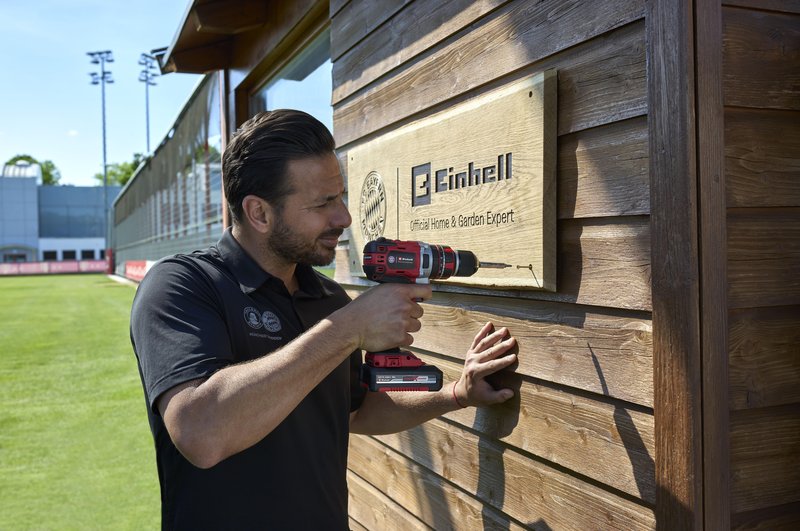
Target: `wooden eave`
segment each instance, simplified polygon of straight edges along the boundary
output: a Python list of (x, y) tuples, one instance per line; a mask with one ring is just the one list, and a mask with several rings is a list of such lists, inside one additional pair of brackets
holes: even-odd
[(269, 3), (262, 0), (193, 0), (184, 15), (172, 43), (159, 58), (161, 72), (205, 73), (210, 71), (232, 67), (234, 43), (241, 35), (259, 28), (268, 21)]

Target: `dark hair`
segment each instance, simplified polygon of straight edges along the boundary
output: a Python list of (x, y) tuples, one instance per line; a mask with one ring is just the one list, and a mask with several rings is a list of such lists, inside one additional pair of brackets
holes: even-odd
[(334, 152), (335, 142), (329, 130), (318, 120), (304, 111), (281, 109), (258, 113), (243, 124), (226, 147), (223, 156), (223, 175), (226, 198), (234, 222), (241, 222), (243, 213), (242, 202), (247, 195), (255, 195), (262, 198), (275, 208), (281, 209), (286, 196), (293, 193), (287, 177), (287, 165), (292, 160), (325, 155)]

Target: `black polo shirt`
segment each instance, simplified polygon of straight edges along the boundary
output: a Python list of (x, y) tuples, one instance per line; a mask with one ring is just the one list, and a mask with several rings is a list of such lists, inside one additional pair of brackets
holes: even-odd
[(300, 290), (290, 295), (282, 282), (260, 268), (227, 231), (215, 247), (185, 255), (179, 255), (159, 261), (140, 284), (132, 307), (131, 336), (148, 405), (148, 417), (155, 442), (162, 502), (162, 528), (169, 529), (348, 529), (346, 471), (350, 413), (359, 407), (365, 393), (358, 382), (361, 353), (354, 352), (316, 387), (279, 426), (257, 444), (206, 470), (194, 467), (174, 447), (156, 407), (157, 398), (172, 387), (196, 378), (206, 378), (224, 367), (269, 355), (351, 300), (340, 286), (303, 264), (296, 267)]

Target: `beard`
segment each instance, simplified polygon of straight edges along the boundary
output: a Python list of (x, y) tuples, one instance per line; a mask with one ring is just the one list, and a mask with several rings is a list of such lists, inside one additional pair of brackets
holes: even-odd
[[(283, 220), (282, 216), (279, 216), (274, 228), (268, 238), (267, 242), (267, 250), (280, 257), (287, 262), (291, 263), (306, 264), (312, 266), (324, 266), (330, 264), (335, 256), (335, 250), (320, 245), (317, 239), (310, 241), (301, 237), (290, 228)], [(320, 234), (317, 238), (334, 236), (338, 237), (342, 235), (343, 229), (333, 229)]]

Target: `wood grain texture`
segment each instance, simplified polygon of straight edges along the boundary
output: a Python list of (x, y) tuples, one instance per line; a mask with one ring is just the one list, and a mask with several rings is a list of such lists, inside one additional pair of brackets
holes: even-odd
[(414, 0), (351, 0), (338, 11), (331, 21), (331, 59), (335, 60), (390, 18), (407, 4)]
[(498, 328), (505, 325), (513, 334), (519, 343), (519, 362), (517, 373), (652, 407), (652, 333), (650, 320), (637, 316), (615, 315), (566, 305), (454, 294), (436, 293), (433, 304), (424, 304), (423, 329), (415, 335), (415, 346), (462, 360), (475, 333), (488, 320)]
[(746, 7), (755, 9), (787, 12), (800, 14), (800, 0), (724, 0), (720, 3), (725, 6), (733, 6)]
[(800, 501), (800, 403), (786, 406), (737, 411), (731, 413), (731, 461), (732, 481), (731, 504), (735, 513)]
[(800, 112), (792, 111), (759, 110), (735, 108), (725, 110), (725, 177), (727, 184), (727, 199), (729, 207), (763, 207), (800, 206), (800, 126)]
[(636, 215), (649, 215), (650, 209), (646, 117), (640, 117), (562, 136), (558, 142), (557, 185), (559, 219)]
[(329, 0), (329, 16), (332, 20), (342, 8), (350, 2), (350, 0)]
[(518, 530), (524, 528), (508, 516), (490, 505), (482, 503), (472, 495), (448, 483), (422, 466), (369, 437), (361, 435), (351, 436), (348, 467), (352, 472), (361, 476), (386, 497), (396, 501), (405, 509), (416, 515), (425, 526), (434, 529), (469, 529)]
[(730, 211), (728, 217), (728, 256), (729, 308), (737, 308), (791, 305), (800, 304), (800, 211), (800, 207), (768, 209), (739, 209)]
[(694, 34), (692, 5), (655, 0), (648, 4), (647, 15), (648, 114), (651, 206), (654, 394), (656, 453), (656, 513), (659, 529), (674, 531), (699, 530), (704, 527), (703, 501), (701, 360), (699, 303), (700, 299), (698, 248), (696, 158), (694, 78)]
[[(534, 4), (516, 2), (497, 10), (461, 38), (453, 41), (392, 72), (334, 109), (334, 134), (340, 147), (438, 104), (475, 89), (575, 45), (641, 18), (642, 2), (632, 0), (615, 0), (606, 2), (550, 1)], [(631, 46), (630, 40), (601, 39), (589, 47), (594, 53), (589, 54), (583, 45), (580, 51), (570, 50), (565, 56), (537, 65), (537, 70), (555, 68), (565, 73), (566, 92), (557, 96), (566, 98), (565, 106), (559, 105), (559, 133), (609, 122), (642, 114), (647, 105), (644, 96), (644, 60), (641, 24), (636, 32), (626, 31), (622, 35), (641, 44)], [(579, 103), (585, 123), (576, 123), (574, 108)], [(570, 70), (573, 66), (583, 78), (570, 78)], [(574, 109), (567, 113), (561, 109)]]
[(396, 501), (386, 496), (362, 478), (348, 470), (347, 476), (348, 490), (348, 512), (351, 520), (355, 520), (362, 528), (374, 530), (401, 531), (432, 529), (417, 518)]
[[(357, 443), (351, 442), (351, 448), (358, 448), (358, 452), (351, 452), (350, 468), (360, 474), (366, 474), (376, 482), (375, 486), (416, 509), (419, 497), (429, 504), (451, 499), (447, 491), (435, 482), (438, 476), (415, 463), (424, 459), (419, 452), (430, 452), (434, 446), (440, 446), (447, 455), (448, 476), (454, 478), (456, 485), (471, 495), (468, 499), (497, 514), (497, 507), (502, 507), (508, 521), (520, 522), (528, 528), (551, 529), (654, 529), (651, 510), (605, 491), (503, 447), (497, 443), (451, 426), (443, 432), (443, 439), (418, 440), (419, 447), (407, 449), (411, 453), (416, 452), (413, 462), (393, 449), (366, 437), (359, 437)], [(431, 518), (439, 518), (433, 525), (436, 529), (482, 529), (481, 525), (469, 525), (477, 519), (462, 509), (457, 520), (454, 516), (455, 510), (431, 512)]]
[[(483, 294), (507, 298), (518, 298), (534, 301), (548, 301), (573, 303), (602, 307), (649, 311), (651, 307), (650, 288), (650, 229), (646, 217), (626, 217), (628, 218), (595, 220), (589, 219), (559, 221), (557, 233), (558, 291), (554, 293), (507, 290), (502, 291), (461, 287), (455, 278), (436, 286), (439, 290), (457, 293)], [(350, 283), (356, 286), (358, 279), (351, 279)]]
[(651, 310), (651, 298), (650, 229), (646, 218), (626, 218), (622, 220), (594, 221), (566, 220), (559, 223), (558, 236), (558, 292), (554, 298), (568, 302), (609, 307), (645, 310)]
[(369, 531), (369, 529), (365, 527), (360, 523), (355, 520), (351, 517), (350, 516), (348, 524), (350, 529), (350, 531)]
[(767, 509), (744, 512), (733, 515), (731, 529), (735, 531), (794, 531), (800, 528), (800, 502), (766, 508)]
[(800, 306), (739, 310), (730, 313), (730, 408), (735, 409), (744, 409), (800, 403), (800, 349)]
[(696, 74), (697, 167), (699, 220), (700, 316), (702, 360), (703, 470), (703, 513), (705, 529), (730, 529), (730, 488), (728, 368), (728, 329), (726, 255), (726, 203), (724, 115), (722, 81), (722, 63), (721, 8), (717, 2), (699, 2), (695, 4)]
[(334, 87), (332, 97), (333, 104), (337, 104), (343, 99), (440, 42), (453, 36), (473, 24), (488, 13), (510, 0), (455, 0), (435, 2), (418, 0), (408, 5), (403, 11), (387, 20), (378, 30), (371, 33), (357, 46), (350, 49), (333, 63), (332, 75)]
[[(544, 459), (651, 504), (655, 503), (653, 418), (651, 413), (635, 409), (623, 403), (595, 400), (545, 385), (524, 380), (514, 373), (505, 373), (492, 378), (494, 386), (514, 388), (516, 398), (502, 405), (482, 409), (469, 408), (448, 413), (446, 418), (478, 432), (480, 436), (499, 440)], [(445, 374), (445, 381), (455, 381), (461, 373), (462, 365), (426, 356), (420, 353), (420, 357), (442, 369)], [(443, 474), (443, 468), (437, 465), (434, 470)], [(440, 458), (450, 460), (452, 456), (441, 455)], [(443, 425), (440, 430), (445, 433), (449, 428)], [(433, 467), (432, 463), (425, 461), (424, 466)], [(446, 474), (447, 479), (457, 480)]]
[(724, 104), (730, 106), (800, 110), (800, 19), (799, 15), (730, 8), (723, 8), (723, 50)]

